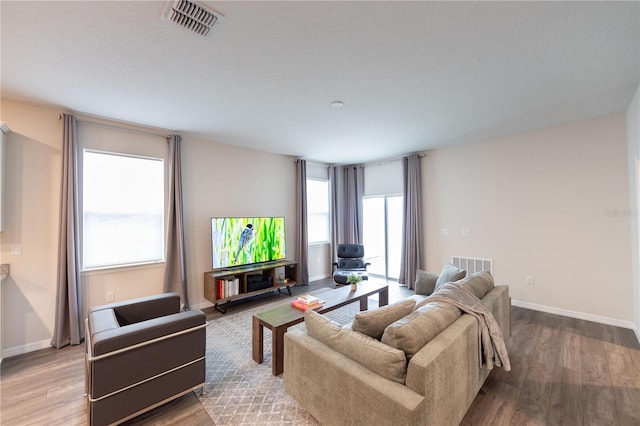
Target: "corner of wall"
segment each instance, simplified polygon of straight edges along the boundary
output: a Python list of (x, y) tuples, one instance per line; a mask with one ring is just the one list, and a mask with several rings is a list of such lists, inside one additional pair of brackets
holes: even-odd
[[(630, 211), (635, 212), (640, 212), (640, 190), (639, 186), (640, 170), (640, 86), (639, 86), (626, 112), (627, 129), (630, 199)], [(632, 255), (632, 263), (633, 271), (632, 280), (634, 303), (634, 317), (635, 333), (640, 343), (640, 229), (639, 214), (630, 215), (632, 233), (631, 237), (632, 243), (631, 251)]]

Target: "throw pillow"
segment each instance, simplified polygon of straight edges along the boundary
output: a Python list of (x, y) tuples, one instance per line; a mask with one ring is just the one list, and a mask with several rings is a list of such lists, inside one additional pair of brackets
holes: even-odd
[(385, 329), (388, 325), (409, 314), (413, 311), (415, 303), (414, 299), (408, 299), (398, 302), (369, 311), (366, 311), (356, 314), (352, 325), (352, 329), (359, 332), (376, 339), (380, 340)]
[(444, 265), (444, 266), (435, 284), (435, 291), (444, 284), (450, 282), (454, 282), (460, 280), (466, 276), (466, 271), (458, 268), (448, 263)]
[(405, 353), (407, 360), (410, 360), (419, 350), (461, 316), (461, 311), (456, 307), (448, 303), (440, 302), (431, 302), (417, 309), (411, 314), (397, 321), (386, 328), (382, 337), (381, 342), (401, 350)]
[(494, 281), (492, 276), (489, 271), (481, 271), (463, 279), (454, 284), (459, 286), (464, 287), (473, 293), (478, 299), (482, 299), (487, 293), (495, 287)]
[(415, 289), (415, 293), (421, 295), (428, 295), (432, 294), (435, 288), (435, 285), (438, 279), (438, 275), (436, 274), (418, 269), (416, 273)]
[(312, 337), (329, 346), (333, 345), (342, 327), (337, 323), (318, 313), (311, 309), (309, 309), (304, 313), (305, 322), (305, 326), (307, 330), (307, 334)]

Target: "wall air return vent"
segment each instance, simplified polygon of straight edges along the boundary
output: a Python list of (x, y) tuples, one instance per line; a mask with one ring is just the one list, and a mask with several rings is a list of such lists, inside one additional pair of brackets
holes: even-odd
[(204, 6), (192, 1), (186, 0), (177, 0), (169, 2), (164, 14), (164, 18), (204, 37), (211, 33), (214, 28), (222, 22), (223, 16), (216, 12)]

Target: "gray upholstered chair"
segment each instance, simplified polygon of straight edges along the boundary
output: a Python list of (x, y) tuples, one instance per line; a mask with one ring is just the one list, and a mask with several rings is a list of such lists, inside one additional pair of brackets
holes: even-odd
[(368, 274), (366, 268), (371, 263), (366, 263), (363, 258), (364, 256), (364, 246), (359, 244), (338, 244), (337, 252), (338, 262), (334, 262), (334, 266), (336, 269), (333, 274), (333, 278), (336, 283), (342, 285), (347, 284), (347, 279), (349, 275), (354, 274), (360, 275), (363, 280), (368, 280)]
[(118, 424), (198, 388), (204, 389), (205, 375), (206, 317), (200, 310), (180, 312), (180, 297), (175, 293), (167, 293), (91, 308), (88, 314), (86, 345), (86, 385), (88, 424), (93, 425)]

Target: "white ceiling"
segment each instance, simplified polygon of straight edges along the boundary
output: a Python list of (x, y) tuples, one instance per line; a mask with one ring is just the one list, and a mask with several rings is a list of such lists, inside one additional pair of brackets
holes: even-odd
[[(364, 162), (400, 156), (412, 152), (538, 128), (562, 122), (621, 112), (627, 108), (640, 82), (640, 2), (260, 2), (202, 2), (226, 17), (212, 36), (202, 38), (161, 18), (165, 1), (78, 2), (18, 2), (0, 1), (1, 25), (1, 86), (3, 97), (53, 104), (79, 112), (178, 131), (220, 142), (332, 163)], [(333, 109), (328, 105), (336, 99), (344, 102), (343, 109)]]

